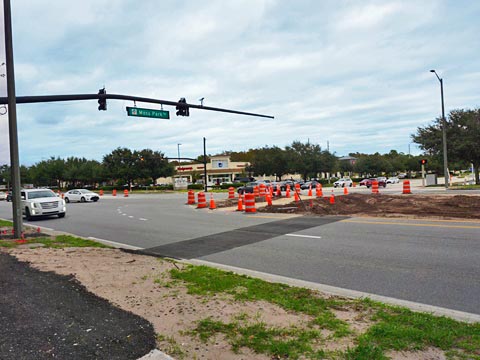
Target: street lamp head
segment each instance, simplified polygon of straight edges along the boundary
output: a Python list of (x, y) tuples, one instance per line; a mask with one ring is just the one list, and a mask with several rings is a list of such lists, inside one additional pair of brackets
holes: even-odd
[(435, 70), (430, 70), (430, 72), (435, 73)]

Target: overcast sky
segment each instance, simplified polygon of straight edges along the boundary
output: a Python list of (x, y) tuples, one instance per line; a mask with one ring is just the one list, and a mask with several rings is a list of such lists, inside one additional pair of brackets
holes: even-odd
[[(53, 156), (65, 158), (71, 156), (100, 160), (117, 147), (160, 150), (170, 157), (176, 157), (179, 142), (181, 156), (195, 157), (203, 152), (203, 137), (207, 137), (207, 153), (214, 154), (227, 150), (240, 151), (267, 145), (283, 147), (295, 140), (315, 143), (341, 156), (352, 152), (385, 153), (393, 149), (408, 154), (410, 136), (420, 126), (429, 125), (441, 112), (439, 81), (428, 70), (435, 69), (444, 80), (446, 112), (458, 108), (477, 108), (480, 103), (480, 1), (318, 1), (254, 0), (220, 1), (48, 0), (14, 0), (12, 4), (16, 90), (17, 96), (30, 95), (95, 93), (105, 85), (108, 93), (133, 95), (175, 101), (184, 96), (189, 103), (199, 104), (198, 99), (204, 97), (204, 105), (272, 115), (275, 120), (191, 109), (189, 117), (176, 117), (174, 107), (165, 107), (170, 113), (170, 120), (127, 117), (125, 109), (132, 102), (108, 100), (108, 111), (97, 111), (97, 101), (32, 104), (19, 104), (17, 108), (21, 165), (30, 165)], [(0, 164), (9, 163), (8, 116), (0, 117)], [(2, 97), (5, 92), (5, 78), (0, 78)], [(136, 103), (138, 107), (156, 108), (160, 106)], [(419, 153), (419, 149), (412, 144), (411, 153)]]

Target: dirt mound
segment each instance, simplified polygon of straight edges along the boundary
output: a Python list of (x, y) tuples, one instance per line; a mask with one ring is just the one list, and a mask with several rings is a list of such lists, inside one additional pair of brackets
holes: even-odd
[(390, 216), (402, 215), (416, 217), (462, 218), (475, 219), (480, 219), (480, 196), (461, 195), (451, 196), (427, 195), (401, 195), (371, 194), (367, 195), (363, 194), (352, 194), (345, 196), (336, 196), (334, 204), (330, 204), (330, 199), (326, 197), (281, 205), (275, 205), (262, 207), (257, 209), (258, 212), (289, 213), (328, 215), (353, 215)]

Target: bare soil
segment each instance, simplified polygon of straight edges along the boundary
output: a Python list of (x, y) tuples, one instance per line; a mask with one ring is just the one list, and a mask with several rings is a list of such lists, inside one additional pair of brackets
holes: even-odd
[[(195, 328), (198, 321), (207, 318), (228, 323), (241, 318), (251, 324), (262, 322), (269, 326), (282, 327), (294, 326), (303, 329), (311, 318), (307, 315), (289, 312), (269, 302), (238, 302), (227, 296), (206, 297), (188, 294), (184, 284), (175, 282), (172, 287), (169, 271), (174, 268), (183, 268), (183, 264), (146, 256), (129, 253), (116, 249), (90, 248), (71, 248), (59, 249), (37, 248), (15, 248), (6, 251), (19, 259), (42, 271), (52, 271), (59, 274), (67, 275), (71, 274), (90, 291), (122, 309), (129, 311), (146, 319), (153, 325), (158, 337), (157, 342), (158, 348), (176, 359), (241, 359), (266, 360), (275, 358), (261, 354), (257, 354), (246, 348), (242, 348), (240, 353), (234, 353), (226, 340), (221, 335), (203, 343), (198, 336), (188, 332)], [(335, 315), (348, 323), (355, 334), (339, 339), (330, 336), (329, 332), (325, 330), (324, 339), (318, 346), (324, 349), (332, 351), (338, 350), (342, 351), (355, 346), (354, 338), (366, 331), (373, 323), (368, 314), (362, 313), (353, 307), (335, 310)], [(419, 352), (391, 352), (387, 354), (394, 359), (445, 359), (443, 352), (438, 349), (427, 349)]]
[(449, 218), (480, 219), (480, 196), (476, 195), (415, 195), (361, 194), (350, 194), (341, 196), (335, 196), (333, 205), (330, 197), (314, 198), (302, 197), (302, 201), (286, 201), (285, 197), (280, 205), (275, 202), (270, 206), (263, 203), (258, 204), (257, 212), (309, 214), (318, 215), (354, 215), (390, 217), (399, 216), (426, 218)]

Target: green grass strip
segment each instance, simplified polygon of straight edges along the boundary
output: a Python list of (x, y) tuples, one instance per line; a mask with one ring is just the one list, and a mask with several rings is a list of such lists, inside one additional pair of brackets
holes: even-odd
[(0, 219), (0, 227), (13, 227), (13, 223), (10, 221)]
[(43, 248), (56, 248), (79, 247), (84, 247), (107, 248), (111, 248), (111, 247), (97, 242), (68, 235), (59, 235), (53, 238), (46, 237), (41, 237), (28, 239), (24, 242), (21, 243), (13, 241), (0, 241), (0, 247), (10, 248), (14, 248), (20, 245), (27, 244), (43, 244)]

